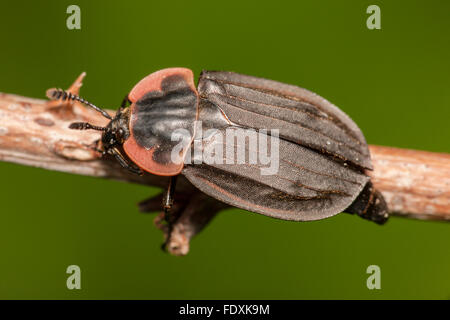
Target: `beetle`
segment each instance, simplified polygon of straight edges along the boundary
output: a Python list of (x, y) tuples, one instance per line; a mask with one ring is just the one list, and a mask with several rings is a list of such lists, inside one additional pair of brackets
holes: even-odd
[[(110, 121), (104, 128), (83, 122), (72, 123), (69, 128), (82, 130), (89, 129), (102, 131), (100, 152), (113, 155), (123, 167), (137, 174), (149, 173), (171, 178), (164, 199), (163, 207), (168, 222), (177, 176), (181, 173), (199, 190), (227, 204), (254, 212), (285, 220), (304, 221), (318, 220), (333, 216), (340, 212), (353, 213), (382, 225), (388, 218), (387, 207), (382, 195), (374, 188), (366, 170), (373, 170), (368, 146), (360, 129), (343, 111), (320, 96), (297, 86), (231, 72), (202, 71), (196, 88), (192, 71), (185, 68), (169, 68), (152, 73), (138, 82), (125, 98), (117, 112), (113, 117), (100, 108), (78, 96), (60, 89), (49, 89), (46, 94), (50, 99), (77, 100), (98, 111)], [(232, 142), (216, 138), (218, 133), (224, 136), (235, 129), (238, 138), (242, 130), (258, 130), (267, 138), (274, 138), (278, 148), (278, 166), (275, 174), (268, 175), (262, 174), (262, 164), (217, 162), (210, 163), (186, 161), (192, 154), (195, 145), (202, 151), (212, 146), (224, 148), (233, 155), (236, 146)], [(249, 152), (249, 146), (244, 138), (244, 149)], [(178, 139), (173, 139), (173, 132), (179, 132)], [(196, 125), (201, 120), (202, 128)], [(176, 148), (178, 157), (173, 157)], [(212, 130), (217, 134), (206, 134)]]

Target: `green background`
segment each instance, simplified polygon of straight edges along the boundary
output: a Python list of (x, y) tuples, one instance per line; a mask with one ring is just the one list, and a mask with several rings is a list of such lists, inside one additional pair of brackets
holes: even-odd
[[(234, 1), (2, 1), (0, 8), (0, 91), (42, 98), (48, 87), (68, 87), (81, 71), (88, 72), (81, 94), (101, 107), (116, 108), (127, 91), (145, 75), (165, 67), (180, 66), (191, 68), (197, 76), (202, 69), (229, 70), (299, 85), (316, 92), (338, 105), (361, 127), (369, 143), (449, 153), (450, 83), (450, 1)], [(350, 215), (341, 214), (326, 220), (307, 223), (286, 222), (235, 209), (223, 211), (192, 243), (190, 255), (183, 257), (170, 256), (159, 250), (163, 235), (152, 225), (153, 215), (139, 214), (136, 203), (159, 190), (136, 185), (53, 172), (0, 162), (0, 298), (78, 299), (82, 298), (217, 299), (222, 298), (251, 299), (352, 298), (356, 299), (405, 298), (450, 298), (450, 224), (395, 218), (382, 227)], [(66, 289), (66, 266), (78, 264), (82, 271), (82, 290)], [(66, 9), (71, 3), (81, 6), (81, 30), (67, 30)], [(368, 30), (366, 9), (371, 3), (381, 6), (381, 30)], [(373, 264), (381, 266), (381, 290), (368, 290), (366, 268)]]

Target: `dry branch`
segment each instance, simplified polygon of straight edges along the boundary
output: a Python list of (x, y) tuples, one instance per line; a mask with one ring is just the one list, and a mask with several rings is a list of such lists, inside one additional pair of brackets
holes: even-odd
[[(104, 125), (106, 120), (99, 114), (84, 107), (78, 103), (66, 103), (28, 98), (10, 94), (0, 93), (0, 160), (31, 166), (76, 174), (107, 178), (160, 187), (166, 187), (167, 178), (152, 175), (136, 176), (122, 169), (114, 160), (102, 157), (92, 149), (99, 137), (99, 133), (92, 131), (76, 131), (68, 129), (69, 124), (75, 121), (87, 121), (94, 124)], [(369, 172), (377, 189), (381, 191), (392, 213), (399, 216), (406, 216), (419, 219), (450, 220), (450, 154), (435, 153), (376, 146), (370, 146), (375, 171)], [(181, 178), (177, 187), (175, 214), (178, 218), (174, 225), (167, 249), (173, 254), (186, 254), (189, 249), (189, 240), (205, 226), (216, 213), (227, 206), (199, 192), (185, 179)], [(154, 198), (140, 204), (141, 211), (147, 212), (160, 210), (161, 198)], [(84, 74), (82, 74), (70, 88), (71, 92), (78, 93)], [(155, 222), (158, 227), (164, 231), (167, 238), (167, 230), (158, 217)]]
[(450, 154), (438, 153), (378, 146), (370, 146), (370, 150), (373, 160), (374, 170), (369, 173), (376, 188), (381, 191), (388, 204), (388, 207), (391, 212), (399, 216), (408, 216), (413, 218), (422, 219), (445, 220), (450, 221)]

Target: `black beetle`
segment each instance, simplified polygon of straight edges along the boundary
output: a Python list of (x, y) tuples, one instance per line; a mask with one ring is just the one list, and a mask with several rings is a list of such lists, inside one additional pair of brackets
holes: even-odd
[[(46, 94), (52, 99), (78, 100), (95, 109), (111, 120), (105, 128), (85, 123), (72, 123), (69, 128), (102, 130), (101, 151), (115, 156), (121, 165), (135, 173), (141, 174), (145, 171), (153, 174), (171, 177), (163, 206), (167, 216), (170, 210), (177, 175), (181, 173), (194, 185), (203, 192), (227, 204), (280, 219), (302, 221), (323, 219), (344, 211), (357, 214), (382, 225), (388, 219), (387, 206), (382, 196), (373, 186), (365, 170), (373, 170), (368, 146), (360, 129), (344, 112), (323, 98), (303, 88), (274, 81), (228, 72), (203, 71), (200, 76), (197, 92), (191, 70), (183, 68), (168, 68), (151, 74), (139, 82), (128, 94), (114, 117), (76, 95), (58, 89), (50, 89)], [(258, 133), (258, 139), (278, 148), (276, 171), (272, 174), (262, 173), (267, 163), (246, 161), (237, 163), (229, 160), (229, 154), (234, 159), (238, 148), (242, 147), (249, 157), (255, 153), (250, 144), (253, 132)], [(212, 153), (215, 161), (205, 162), (201, 155), (207, 151)], [(222, 139), (229, 136), (233, 139)]]

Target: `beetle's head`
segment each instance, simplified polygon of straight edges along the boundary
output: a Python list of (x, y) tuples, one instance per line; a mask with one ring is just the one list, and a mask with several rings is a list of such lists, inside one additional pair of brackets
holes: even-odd
[[(128, 117), (123, 113), (119, 111), (117, 115), (112, 119), (104, 129), (101, 139), (101, 142), (104, 154), (109, 152), (113, 148), (123, 145), (123, 144), (129, 135), (128, 122)], [(74, 122), (71, 126), (76, 124)]]
[(69, 129), (84, 130), (90, 129), (104, 132), (103, 133), (101, 139), (101, 149), (97, 150), (104, 154), (111, 153), (112, 149), (121, 146), (128, 137), (129, 135), (128, 123), (129, 117), (128, 109), (122, 109), (121, 107), (113, 118), (109, 113), (78, 96), (69, 92), (59, 89), (49, 89), (47, 92), (47, 97), (54, 100), (76, 100), (92, 108), (102, 114), (106, 118), (110, 120), (108, 124), (104, 127), (98, 126), (85, 122), (77, 122), (71, 123)]

